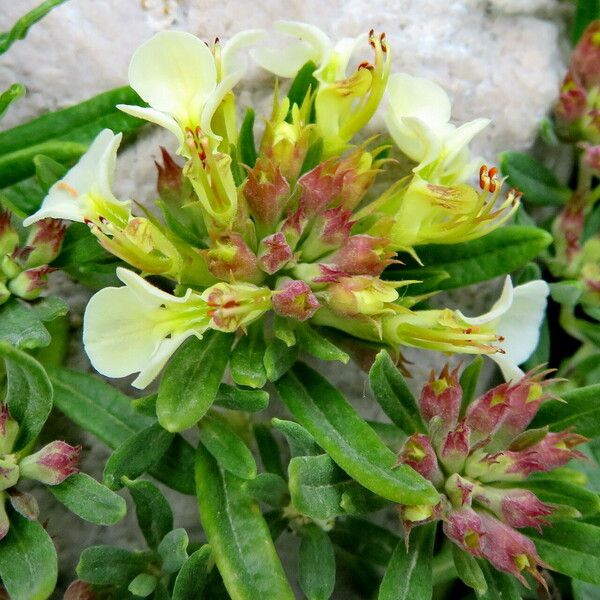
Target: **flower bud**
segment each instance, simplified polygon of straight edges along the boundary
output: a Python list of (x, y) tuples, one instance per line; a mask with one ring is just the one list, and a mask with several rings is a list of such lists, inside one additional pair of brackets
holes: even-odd
[(398, 463), (405, 464), (409, 466), (435, 485), (439, 485), (443, 481), (443, 476), (439, 468), (437, 458), (429, 436), (420, 433), (416, 433), (407, 438), (402, 449), (399, 454)]
[(541, 526), (550, 524), (543, 518), (552, 514), (553, 510), (550, 506), (540, 501), (534, 493), (525, 489), (500, 489), (489, 486), (478, 486), (474, 498), (504, 522), (512, 527), (518, 528), (527, 527), (534, 527), (541, 531)]
[(458, 473), (454, 473), (446, 480), (444, 489), (453, 507), (457, 509), (470, 508), (472, 503), (473, 492), (475, 488), (475, 484), (462, 477)]
[(568, 74), (561, 88), (559, 99), (555, 109), (555, 116), (559, 122), (558, 124), (560, 129), (575, 123), (585, 115), (587, 108), (587, 94), (584, 88), (582, 87)]
[(480, 445), (487, 443), (494, 433), (501, 425), (506, 411), (508, 407), (508, 397), (509, 383), (504, 383), (488, 391), (482, 396), (470, 404), (466, 411), (465, 422), (471, 431), (471, 442), (474, 447)]
[(596, 20), (591, 22), (584, 31), (571, 56), (570, 72), (588, 89), (600, 85), (600, 21)]
[(343, 245), (348, 239), (353, 222), (351, 221), (352, 213), (340, 207), (336, 207), (325, 211), (316, 217), (311, 226), (309, 234), (306, 239), (302, 244), (301, 251), (302, 260), (308, 262), (316, 260), (331, 251)]
[(536, 568), (540, 566), (546, 566), (540, 559), (534, 544), (530, 539), (495, 518), (484, 513), (479, 513), (484, 534), (481, 538), (481, 553), (496, 569), (512, 574), (525, 586), (529, 587), (527, 582), (522, 573), (523, 571), (527, 571), (547, 589), (547, 584)]
[(591, 145), (587, 144), (589, 145), (585, 145), (584, 150), (583, 160), (586, 166), (594, 172), (596, 176), (600, 176), (600, 145)]
[(332, 159), (321, 163), (308, 172), (301, 176), (298, 181), (301, 191), (299, 205), (307, 217), (312, 217), (319, 214), (340, 194), (342, 183), (341, 178), (337, 175), (336, 162)]
[(460, 472), (463, 468), (467, 457), (470, 451), (470, 429), (462, 420), (457, 426), (448, 433), (442, 444), (440, 452), (440, 458), (447, 472), (452, 473)]
[(444, 520), (443, 527), (444, 534), (466, 552), (474, 556), (482, 556), (481, 548), (482, 540), (485, 534), (480, 515), (470, 508), (463, 508), (458, 510), (451, 510)]
[(273, 310), (278, 314), (282, 316), (304, 321), (312, 317), (319, 308), (320, 304), (312, 291), (306, 282), (298, 280), (287, 280), (274, 293), (272, 298)]
[(22, 492), (16, 489), (12, 489), (8, 491), (11, 506), (24, 517), (32, 521), (38, 519), (39, 513), (39, 506), (35, 497), (31, 494), (26, 492)]
[(279, 167), (272, 161), (267, 158), (261, 157), (256, 162), (255, 166), (248, 171), (248, 177), (243, 188), (243, 194), (252, 213), (261, 224), (274, 225), (279, 219), (286, 205), (290, 190), (289, 184), (283, 176)]
[(19, 239), (17, 232), (12, 226), (11, 221), (11, 215), (9, 211), (5, 210), (0, 210), (0, 257), (10, 254), (16, 249)]
[(211, 247), (207, 252), (209, 270), (216, 278), (232, 282), (237, 281), (258, 281), (260, 277), (257, 264), (257, 257), (247, 245), (243, 238), (238, 233), (233, 232), (216, 237)]
[(392, 258), (396, 253), (388, 250), (388, 240), (368, 235), (355, 235), (350, 237), (344, 246), (328, 260), (338, 268), (350, 275), (364, 275), (379, 276), (386, 267), (393, 262)]
[(293, 257), (293, 253), (287, 242), (283, 233), (279, 232), (262, 239), (259, 244), (258, 255), (258, 266), (267, 274), (271, 275), (283, 268)]
[(54, 260), (60, 252), (66, 230), (66, 226), (59, 220), (51, 218), (47, 218), (36, 222), (29, 227), (30, 231), (25, 247), (32, 248), (25, 262), (24, 266), (27, 268), (37, 267), (48, 264)]
[(14, 279), (9, 282), (8, 287), (13, 294), (25, 300), (32, 300), (38, 298), (47, 285), (48, 281), (48, 274), (57, 269), (45, 265), (44, 266), (33, 268), (22, 272)]
[(157, 191), (161, 199), (169, 205), (181, 206), (192, 194), (191, 184), (183, 175), (183, 169), (175, 161), (167, 150), (161, 146), (162, 165), (155, 161), (158, 172), (157, 183)]
[(6, 455), (0, 459), (0, 490), (5, 490), (16, 485), (21, 475), (19, 465), (18, 466), (14, 455)]
[(290, 248), (295, 249), (297, 244), (299, 241), (309, 220), (304, 214), (301, 208), (298, 209), (289, 214), (280, 227), (281, 232), (283, 233)]
[(378, 167), (382, 161), (373, 160), (373, 155), (369, 152), (359, 149), (340, 161), (338, 170), (342, 179), (342, 188), (340, 192), (341, 205), (344, 209), (351, 210), (357, 207), (367, 191), (371, 186), (378, 171)]
[(209, 287), (201, 294), (201, 298), (207, 303), (210, 309), (208, 313), (211, 318), (210, 326), (223, 332), (232, 332), (245, 327), (258, 318), (271, 308), (271, 291), (267, 288), (258, 287), (252, 284), (244, 283), (229, 284), (222, 282)]
[(443, 368), (437, 379), (432, 369), (428, 383), (423, 387), (419, 400), (419, 409), (424, 420), (427, 424), (433, 417), (437, 416), (441, 417), (442, 422), (445, 427), (449, 429), (455, 426), (457, 422), (459, 414), (462, 396), (462, 389), (457, 378), (458, 368), (453, 371), (449, 371), (449, 366), (447, 363)]
[(11, 453), (19, 432), (19, 425), (10, 416), (7, 405), (4, 403), (0, 403), (0, 455), (3, 455)]
[(373, 316), (382, 314), (391, 310), (387, 305), (394, 302), (398, 297), (398, 293), (391, 282), (385, 282), (375, 277), (364, 275), (363, 276), (341, 277), (338, 282), (330, 284), (324, 293), (328, 304), (335, 312), (350, 316), (363, 315)]
[(73, 474), (78, 472), (77, 466), (80, 460), (81, 446), (74, 447), (63, 441), (54, 441), (47, 445), (37, 452), (22, 459), (19, 465), (23, 477), (37, 480), (47, 485), (57, 485)]

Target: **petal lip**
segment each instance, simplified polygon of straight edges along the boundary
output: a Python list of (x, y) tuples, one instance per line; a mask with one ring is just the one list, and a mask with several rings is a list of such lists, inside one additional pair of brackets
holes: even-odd
[(256, 44), (265, 38), (267, 34), (265, 30), (259, 29), (251, 29), (238, 32), (231, 37), (223, 46), (221, 53), (221, 79), (224, 79), (226, 76), (238, 71), (245, 72), (247, 67), (246, 63), (242, 66), (234, 67), (234, 61), (239, 50), (244, 47)]
[(116, 107), (123, 112), (130, 115), (160, 126), (166, 129), (175, 135), (180, 145), (183, 145), (184, 141), (184, 136), (182, 128), (172, 116), (168, 114), (149, 107), (141, 107), (132, 105), (118, 104)]
[(494, 304), (488, 313), (475, 317), (466, 317), (459, 309), (455, 312), (462, 320), (471, 325), (480, 326), (495, 320), (499, 318), (507, 312), (511, 307), (513, 303), (514, 293), (515, 288), (513, 286), (512, 281), (510, 276), (507, 276), (504, 282), (503, 289), (499, 299)]

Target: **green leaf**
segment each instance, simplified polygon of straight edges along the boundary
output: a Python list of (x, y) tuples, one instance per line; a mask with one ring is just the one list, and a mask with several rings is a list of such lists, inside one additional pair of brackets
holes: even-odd
[(503, 152), (501, 156), (501, 168), (503, 175), (508, 177), (508, 184), (516, 188), (523, 193), (523, 199), (530, 204), (545, 205), (564, 205), (571, 196), (572, 191), (558, 180), (554, 173), (530, 155), (517, 152)]
[(255, 500), (263, 502), (277, 508), (286, 505), (289, 501), (289, 495), (288, 486), (285, 480), (280, 476), (274, 473), (260, 473), (255, 478), (245, 482), (244, 488)]
[(568, 280), (566, 281), (562, 281), (550, 284), (550, 293), (553, 300), (558, 303), (570, 307), (574, 307), (579, 301), (584, 292), (584, 287), (580, 282)]
[(40, 20), (55, 7), (65, 2), (65, 0), (46, 0), (16, 21), (10, 31), (6, 32), (0, 33), (0, 55), (6, 52), (15, 41), (24, 39), (26, 36), (30, 27)]
[(122, 477), (134, 479), (143, 474), (163, 456), (173, 441), (174, 434), (163, 429), (159, 423), (156, 422), (128, 438), (123, 444), (119, 445), (106, 462), (103, 474), (104, 483), (112, 489), (119, 489), (123, 487)]
[(125, 478), (125, 483), (131, 495), (135, 505), (137, 520), (140, 528), (149, 547), (153, 549), (157, 547), (166, 534), (173, 529), (173, 516), (171, 508), (165, 497), (155, 485), (148, 481), (142, 480), (132, 481)]
[[(398, 278), (419, 280), (424, 282), (408, 286), (409, 294), (420, 294), (458, 288), (488, 280), (514, 271), (528, 263), (552, 242), (552, 237), (544, 230), (532, 227), (516, 226), (504, 226), (477, 240), (451, 245), (426, 245), (418, 248), (418, 256), (426, 267), (420, 267), (409, 255), (402, 255), (401, 259), (407, 266), (386, 269), (385, 278), (393, 280)], [(440, 280), (440, 272), (444, 273), (448, 276)]]
[(580, 434), (593, 439), (600, 436), (600, 383), (567, 392), (561, 396), (564, 401), (550, 400), (542, 404), (531, 424), (531, 428), (549, 427), (551, 431), (560, 431), (572, 427)]
[(16, 100), (25, 95), (26, 89), (22, 84), (17, 83), (10, 85), (10, 87), (0, 94), (0, 116), (1, 118), (12, 102)]
[(230, 348), (233, 341), (233, 335), (216, 331), (212, 331), (205, 334), (202, 340), (192, 337), (185, 341), (168, 363), (160, 380), (157, 402), (157, 414), (160, 424), (169, 431), (176, 432), (192, 427), (203, 417), (214, 401), (228, 361)]
[(277, 383), (277, 388), (286, 406), (302, 426), (306, 428), (316, 441), (343, 470), (364, 487), (389, 500), (404, 504), (436, 504), (439, 500), (439, 496), (431, 484), (406, 465), (395, 467), (397, 460), (395, 455), (381, 440), (338, 391), (315, 371), (303, 364), (299, 364)]
[(416, 400), (406, 384), (401, 374), (387, 352), (383, 350), (378, 353), (369, 373), (369, 381), (371, 389), (375, 398), (391, 421), (404, 432), (410, 435), (416, 432), (425, 432), (426, 428), (422, 420)]
[(298, 570), (298, 576), (300, 587), (306, 596), (308, 600), (327, 600), (333, 592), (335, 584), (336, 567), (333, 547), (328, 536), (321, 528), (314, 524), (308, 524), (300, 529), (301, 542), (299, 551)]
[(287, 120), (291, 122), (291, 110), (294, 105), (301, 106), (306, 96), (310, 92), (315, 92), (318, 86), (318, 82), (315, 78), (313, 74), (317, 67), (317, 66), (313, 61), (309, 61), (301, 67), (294, 78), (291, 85), (287, 96), (290, 102), (290, 111)]
[(127, 590), (135, 596), (142, 597), (148, 597), (155, 589), (158, 582), (155, 576), (145, 573), (139, 573), (130, 583)]
[(462, 390), (461, 411), (460, 409), (461, 416), (465, 414), (466, 409), (475, 397), (477, 385), (483, 364), (483, 358), (480, 356), (476, 356), (463, 371), (459, 381)]
[(64, 505), (73, 513), (85, 520), (98, 525), (113, 525), (122, 519), (126, 513), (126, 505), (124, 499), (85, 473), (78, 473), (72, 475), (60, 484), (53, 486), (47, 486), (48, 490)]
[(256, 162), (257, 156), (254, 135), (254, 128), (255, 114), (252, 108), (247, 108), (240, 130), (238, 139), (238, 143), (240, 158), (242, 163), (251, 168), (253, 168)]
[[(54, 403), (68, 418), (97, 437), (111, 448), (115, 449), (136, 433), (151, 425), (155, 420), (135, 411), (129, 398), (97, 377), (63, 368), (52, 367), (48, 369), (54, 389)], [(194, 495), (193, 473), (195, 452), (189, 443), (179, 436), (175, 436), (167, 452), (150, 471), (153, 476), (170, 487), (184, 494)]]
[(296, 345), (289, 347), (286, 343), (279, 339), (274, 339), (267, 347), (264, 356), (264, 364), (268, 380), (272, 382), (276, 381), (281, 377), (293, 366), (297, 359), (298, 355), (298, 346)]
[(269, 427), (261, 423), (254, 424), (254, 434), (263, 466), (269, 472), (274, 473), (285, 478), (285, 472), (282, 464), (280, 447), (277, 441), (273, 435)]
[(49, 346), (51, 339), (50, 334), (32, 305), (23, 302), (15, 298), (11, 298), (4, 304), (0, 308), (0, 340), (7, 342), (13, 346), (25, 349), (31, 349)]
[(211, 556), (211, 550), (209, 545), (204, 545), (193, 553), (185, 562), (182, 566), (175, 580), (172, 596), (172, 600), (190, 600), (194, 598), (201, 598), (205, 588), (209, 571), (209, 567)]
[(593, 21), (600, 18), (600, 0), (577, 0), (577, 4), (571, 36), (571, 41), (574, 46), (578, 42), (587, 26)]
[(162, 569), (168, 573), (173, 573), (179, 570), (184, 563), (188, 559), (187, 550), (189, 539), (187, 533), (184, 528), (178, 528), (167, 533), (158, 546), (158, 551), (162, 559)]
[(292, 421), (283, 420), (276, 418), (272, 418), (272, 426), (283, 433), (287, 439), (292, 457), (299, 456), (319, 455), (324, 452), (316, 443), (313, 438), (304, 427)]
[(534, 530), (527, 530), (527, 535), (534, 541), (540, 557), (555, 570), (568, 576), (597, 585), (600, 585), (600, 547), (598, 543), (600, 536), (600, 527), (576, 521), (555, 522), (552, 527), (545, 527), (542, 534)]
[(252, 390), (242, 389), (221, 382), (214, 403), (219, 406), (232, 410), (238, 410), (252, 412), (259, 412), (267, 408), (269, 403), (269, 396), (268, 392), (261, 390)]
[(257, 505), (243, 490), (242, 480), (223, 470), (203, 447), (199, 445), (196, 462), (196, 483), (201, 522), (213, 552), (213, 556), (228, 592), (235, 600), (256, 600), (260, 598), (276, 598), (280, 600), (294, 600), (294, 595), (288, 583), (276, 552), (266, 523)]
[(82, 553), (76, 571), (79, 578), (86, 582), (98, 585), (127, 586), (131, 580), (146, 568), (152, 558), (150, 553), (135, 552), (112, 546), (100, 545), (85, 548)]
[(481, 568), (474, 557), (460, 549), (456, 544), (451, 544), (454, 564), (459, 577), (466, 585), (474, 589), (478, 595), (484, 595), (487, 591), (487, 585), (485, 577)]
[(496, 570), (486, 560), (480, 560), (478, 563), (485, 577), (488, 589), (486, 593), (480, 597), (484, 600), (523, 600), (516, 580), (512, 575)]
[(9, 531), (0, 545), (0, 578), (11, 600), (44, 600), (50, 596), (54, 590), (57, 579), (57, 558), (54, 544), (48, 534), (38, 521), (30, 521), (18, 514), (12, 514)]
[(404, 540), (399, 541), (388, 565), (379, 591), (378, 600), (431, 600), (433, 591), (432, 570), (433, 545), (435, 533), (435, 523), (417, 527), (411, 535), (410, 548), (407, 550)]
[(243, 479), (251, 479), (256, 476), (257, 469), (253, 455), (240, 437), (231, 429), (227, 423), (215, 416), (207, 416), (199, 423), (199, 435), (201, 442), (217, 461), (222, 468)]
[(575, 580), (571, 580), (573, 595), (573, 600), (597, 600), (600, 596), (600, 586), (595, 586), (581, 581)]
[(324, 337), (315, 329), (307, 324), (300, 324), (295, 331), (299, 345), (303, 350), (321, 360), (328, 361), (338, 361), (347, 364), (350, 359), (350, 356)]
[(52, 408), (53, 389), (49, 379), (42, 366), (30, 356), (4, 342), (0, 342), (0, 356), (5, 360), (7, 379), (6, 402), (12, 418), (19, 424), (19, 433), (15, 447), (15, 451), (23, 448), (36, 439), (48, 417)]
[(249, 326), (246, 335), (242, 336), (232, 353), (230, 367), (232, 377), (235, 383), (253, 388), (262, 388), (265, 384), (267, 380), (267, 376), (263, 362), (266, 347), (264, 339), (263, 326), (262, 321)]

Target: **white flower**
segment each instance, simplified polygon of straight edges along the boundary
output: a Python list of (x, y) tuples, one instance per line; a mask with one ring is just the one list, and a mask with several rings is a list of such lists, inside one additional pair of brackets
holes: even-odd
[(166, 31), (158, 33), (139, 47), (133, 55), (129, 68), (129, 81), (132, 88), (149, 104), (149, 108), (126, 105), (117, 106), (124, 112), (157, 124), (171, 131), (178, 139), (180, 146), (179, 152), (185, 154), (184, 143), (187, 131), (195, 133), (198, 126), (204, 135), (218, 139), (211, 129), (212, 118), (223, 100), (243, 75), (243, 68), (235, 68), (236, 52), (241, 46), (253, 43), (262, 36), (262, 31), (252, 30), (238, 34), (220, 50), (221, 57), (217, 64), (214, 55), (205, 43), (192, 34), (176, 31)]
[(116, 274), (126, 286), (104, 288), (93, 296), (87, 305), (84, 317), (83, 338), (85, 349), (92, 364), (99, 373), (109, 377), (122, 377), (135, 373), (140, 373), (132, 385), (142, 390), (155, 379), (170, 357), (187, 338), (194, 335), (200, 339), (210, 324), (207, 303), (189, 289), (184, 297), (176, 297), (158, 289), (133, 272), (119, 267)]
[(100, 215), (111, 222), (128, 223), (130, 201), (120, 201), (115, 198), (111, 190), (116, 166), (116, 154), (122, 138), (122, 133), (115, 135), (110, 129), (104, 129), (95, 139), (87, 151), (75, 166), (71, 168), (63, 178), (52, 186), (38, 211), (24, 220), (23, 225), (28, 226), (44, 218), (62, 219), (79, 222), (90, 220), (97, 220)]
[(549, 289), (548, 284), (542, 280), (535, 280), (513, 288), (511, 278), (507, 276), (501, 295), (489, 312), (477, 317), (470, 318), (457, 311), (458, 316), (468, 324), (477, 327), (488, 327), (493, 326), (497, 335), (502, 336), (503, 340), (499, 347), (505, 352), (489, 355), (499, 366), (506, 381), (515, 381), (521, 378), (525, 373), (517, 366), (526, 361), (538, 345), (540, 328), (544, 317)]
[(490, 123), (488, 119), (479, 118), (458, 127), (450, 123), (451, 109), (450, 99), (442, 88), (428, 79), (411, 76), (407, 74), (395, 74), (390, 77), (387, 89), (389, 104), (384, 117), (390, 134), (401, 151), (419, 164), (416, 168), (425, 179), (429, 179), (423, 171), (428, 166), (439, 174), (440, 183), (450, 184), (462, 181), (472, 174), (472, 165), (468, 146), (472, 139)]
[(289, 44), (280, 49), (266, 48), (257, 48), (251, 51), (251, 55), (260, 66), (280, 77), (294, 77), (300, 68), (309, 61), (313, 61), (317, 66), (313, 76), (322, 83), (330, 83), (346, 78), (347, 65), (358, 44), (364, 39), (364, 35), (353, 38), (344, 38), (335, 44), (325, 33), (315, 26), (300, 22), (290, 21), (277, 21), (274, 26), (279, 32), (298, 38), (297, 42)]

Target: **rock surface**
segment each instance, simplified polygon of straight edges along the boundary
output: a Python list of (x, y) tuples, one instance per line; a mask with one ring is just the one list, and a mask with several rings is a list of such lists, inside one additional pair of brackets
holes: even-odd
[[(552, 104), (565, 68), (561, 52), (561, 8), (558, 0), (390, 0), (381, 3), (362, 0), (265, 0), (256, 3), (245, 0), (72, 0), (57, 8), (0, 59), (0, 90), (18, 80), (26, 85), (29, 95), (13, 106), (1, 124), (4, 129), (49, 110), (65, 107), (106, 89), (125, 84), (129, 59), (136, 46), (160, 29), (173, 28), (189, 31), (204, 39), (227, 38), (241, 29), (266, 27), (279, 18), (303, 20), (323, 27), (332, 37), (353, 36), (372, 28), (386, 31), (394, 53), (394, 69), (431, 78), (444, 87), (453, 98), (454, 116), (458, 122), (489, 116), (494, 122), (478, 140), (475, 150), (493, 161), (500, 149), (528, 149), (536, 135), (536, 125)], [(121, 525), (107, 529), (78, 522), (49, 499), (44, 498), (42, 509), (61, 554), (61, 586), (74, 578), (73, 568), (82, 547), (106, 542), (134, 547), (142, 544), (132, 511)], [(159, 142), (173, 148), (173, 141), (161, 131), (151, 131), (121, 156), (117, 178), (117, 191), (141, 201), (151, 198), (156, 180), (153, 159), (157, 157)], [(99, 478), (108, 450), (90, 438), (72, 430), (66, 420), (56, 416), (51, 428), (73, 443), (81, 440), (87, 447), (84, 469)], [(330, 374), (371, 419), (379, 414), (368, 400), (364, 378), (354, 367), (333, 368)], [(240, 107), (252, 104), (267, 107), (272, 88), (270, 76), (252, 67), (240, 88)], [(176, 511), (176, 526), (183, 526), (197, 539), (197, 511), (192, 499), (174, 493), (170, 495)], [(4, 1), (0, 18), (0, 30), (7, 30), (16, 18), (37, 4), (38, 0)], [(87, 294), (59, 277), (53, 287), (71, 302), (74, 315), (81, 314)], [(414, 361), (414, 381), (422, 381), (439, 356), (407, 353)], [(452, 301), (469, 311), (481, 306), (490, 295), (483, 290), (481, 294), (453, 295)], [(77, 344), (70, 360), (83, 369), (87, 364)], [(292, 542), (281, 551), (290, 558), (286, 567), (291, 572), (295, 561)], [(341, 588), (335, 598), (352, 598), (350, 592)]]

